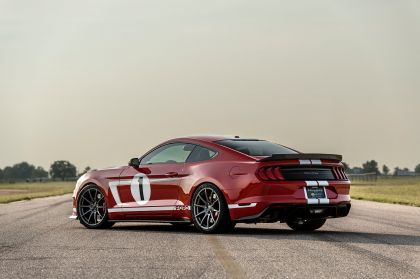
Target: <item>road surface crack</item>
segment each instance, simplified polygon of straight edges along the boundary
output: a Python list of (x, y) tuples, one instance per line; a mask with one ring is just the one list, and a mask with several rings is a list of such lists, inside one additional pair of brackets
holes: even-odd
[(226, 272), (227, 278), (237, 279), (247, 278), (244, 271), (241, 267), (235, 260), (228, 252), (219, 239), (214, 235), (208, 235), (207, 238), (209, 241), (211, 245), (213, 251), (217, 259), (222, 265), (224, 269)]

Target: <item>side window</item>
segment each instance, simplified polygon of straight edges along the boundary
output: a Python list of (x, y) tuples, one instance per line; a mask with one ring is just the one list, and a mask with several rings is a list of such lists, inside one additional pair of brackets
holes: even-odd
[(173, 163), (184, 163), (187, 159), (191, 153), (194, 148), (194, 145), (186, 143), (173, 143), (162, 146), (148, 154), (141, 160), (141, 164), (152, 164)]
[(194, 162), (210, 160), (212, 158), (217, 154), (216, 152), (210, 149), (200, 146), (196, 146), (192, 152), (190, 156), (187, 161), (188, 162)]

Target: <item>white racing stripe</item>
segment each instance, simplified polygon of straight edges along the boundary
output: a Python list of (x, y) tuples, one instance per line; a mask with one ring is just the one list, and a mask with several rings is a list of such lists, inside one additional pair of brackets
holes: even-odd
[(329, 204), (329, 199), (319, 199), (319, 204)]
[(304, 187), (304, 194), (307, 201), (307, 204), (329, 204), (330, 202), (327, 195), (326, 188), (324, 187), (329, 186), (329, 182), (327, 181), (305, 181), (307, 187), (317, 187), (315, 186), (323, 187), (324, 193), (326, 198), (319, 199), (317, 198), (308, 198), (306, 191), (306, 187)]
[(318, 181), (319, 186), (325, 186), (323, 187), (328, 186), (329, 186), (329, 185), (328, 181)]
[(306, 160), (307, 159), (303, 160), (299, 160), (300, 165), (322, 165), (322, 161), (318, 159), (310, 160)]
[(110, 181), (109, 184), (110, 189), (113, 197), (117, 205), (122, 205), (117, 188), (117, 186), (123, 186), (131, 185), (132, 180), (118, 180), (114, 181)]

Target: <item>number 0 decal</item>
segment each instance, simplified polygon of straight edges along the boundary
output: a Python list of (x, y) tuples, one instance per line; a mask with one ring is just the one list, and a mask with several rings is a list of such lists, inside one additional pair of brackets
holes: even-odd
[(147, 203), (150, 199), (151, 193), (150, 181), (146, 175), (142, 173), (139, 173), (134, 176), (132, 180), (128, 180), (114, 181), (109, 183), (110, 189), (115, 201), (118, 206), (124, 206), (125, 204), (121, 202), (117, 187), (120, 186), (126, 186), (130, 185), (131, 192), (132, 196), (138, 205), (143, 205)]

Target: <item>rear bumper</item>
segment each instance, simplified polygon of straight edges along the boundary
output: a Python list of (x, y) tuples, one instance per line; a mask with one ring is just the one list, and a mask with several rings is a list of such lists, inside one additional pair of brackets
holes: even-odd
[[(335, 214), (331, 213), (335, 207), (343, 205), (350, 204), (351, 199), (349, 194), (350, 188), (350, 181), (283, 181), (279, 182), (266, 183), (260, 182), (252, 184), (245, 188), (233, 189), (229, 189), (224, 191), (229, 206), (230, 216), (232, 220), (238, 221), (258, 218), (265, 212), (273, 208), (278, 208), (278, 211), (286, 211), (283, 215), (292, 214), (297, 214), (291, 209), (285, 210), (284, 207), (313, 208), (319, 207), (334, 208), (326, 210), (328, 213), (328, 218), (343, 217), (342, 214)], [(324, 198), (315, 198), (308, 196), (307, 189), (313, 187), (322, 188), (324, 192)]]
[(351, 206), (350, 202), (346, 203), (330, 205), (301, 205), (279, 204), (273, 204), (266, 208), (258, 214), (252, 216), (248, 216), (244, 217), (234, 220), (236, 222), (252, 223), (263, 222), (278, 222), (276, 221), (284, 222), (288, 220), (299, 219), (303, 219), (307, 220), (314, 219), (322, 219), (344, 217), (348, 215), (350, 210)]

